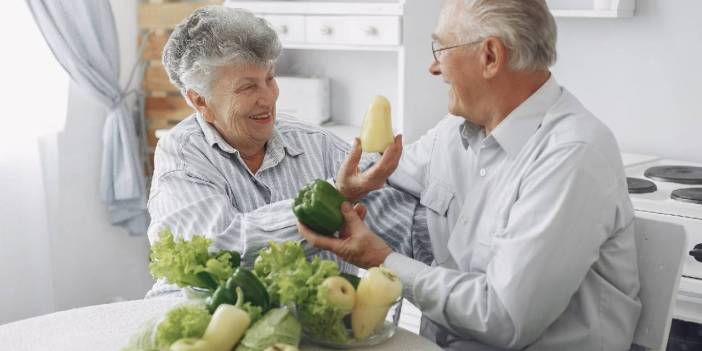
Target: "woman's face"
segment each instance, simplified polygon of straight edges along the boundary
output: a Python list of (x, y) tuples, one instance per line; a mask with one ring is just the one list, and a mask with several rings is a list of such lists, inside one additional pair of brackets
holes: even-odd
[(270, 137), (274, 126), (276, 111), (276, 102), (280, 91), (274, 78), (273, 65), (240, 64), (222, 67), (215, 73), (217, 77), (212, 86), (210, 97), (207, 101), (204, 116), (207, 121), (212, 124), (230, 145), (238, 149), (247, 149), (263, 147)]

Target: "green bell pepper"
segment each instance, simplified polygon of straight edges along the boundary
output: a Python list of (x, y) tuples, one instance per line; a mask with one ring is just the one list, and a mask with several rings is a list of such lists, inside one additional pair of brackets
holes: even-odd
[(334, 186), (323, 180), (317, 179), (300, 190), (297, 197), (294, 202), (293, 211), (297, 218), (308, 227), (314, 231), (322, 235), (331, 236), (342, 227), (344, 220), (340, 207), (343, 202), (347, 200)]
[(228, 289), (223, 285), (218, 287), (210, 297), (206, 300), (208, 310), (212, 314), (216, 310), (218, 306), (224, 303), (226, 304), (235, 305), (237, 301), (237, 297), (235, 296), (233, 291)]
[(261, 307), (264, 314), (271, 308), (269, 295), (265, 287), (261, 282), (250, 270), (240, 267), (232, 275), (225, 283), (226, 289), (233, 293), (235, 292), (237, 287), (240, 287), (244, 295), (244, 301), (249, 302), (253, 305)]

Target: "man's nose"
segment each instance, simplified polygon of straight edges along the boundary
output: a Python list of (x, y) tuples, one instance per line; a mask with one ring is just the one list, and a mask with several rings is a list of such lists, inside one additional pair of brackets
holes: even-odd
[(440, 65), (435, 59), (430, 65), (428, 69), (431, 75), (439, 75), (441, 74)]

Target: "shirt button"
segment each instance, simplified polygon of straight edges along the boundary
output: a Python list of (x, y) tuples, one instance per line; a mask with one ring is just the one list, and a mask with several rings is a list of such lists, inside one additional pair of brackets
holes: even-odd
[(482, 177), (486, 176), (486, 170), (485, 168), (481, 168), (479, 172), (480, 176)]

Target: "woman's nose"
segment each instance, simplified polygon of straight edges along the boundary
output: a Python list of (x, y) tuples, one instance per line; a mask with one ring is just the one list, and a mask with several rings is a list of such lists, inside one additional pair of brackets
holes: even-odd
[(260, 105), (267, 106), (273, 106), (277, 100), (278, 94), (278, 89), (276, 85), (272, 85), (274, 86), (269, 86), (265, 87), (259, 97), (258, 102)]

